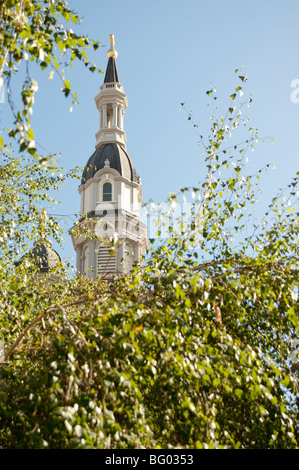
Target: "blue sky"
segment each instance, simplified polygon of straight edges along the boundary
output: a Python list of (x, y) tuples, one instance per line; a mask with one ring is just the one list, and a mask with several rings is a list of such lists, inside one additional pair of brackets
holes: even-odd
[[(259, 144), (250, 156), (250, 164), (255, 170), (272, 161), (276, 168), (263, 182), (263, 201), (268, 201), (280, 187), (285, 186), (298, 169), (299, 103), (291, 102), (291, 82), (299, 77), (299, 2), (295, 0), (234, 1), (166, 0), (153, 0), (149, 2), (134, 0), (116, 0), (109, 2), (94, 0), (70, 0), (68, 4), (84, 18), (78, 30), (92, 38), (98, 38), (104, 45), (91, 56), (104, 72), (107, 62), (106, 53), (110, 46), (109, 35), (114, 32), (119, 78), (127, 94), (129, 103), (124, 122), (127, 138), (127, 148), (142, 179), (144, 200), (165, 201), (170, 191), (176, 192), (180, 186), (196, 186), (204, 175), (201, 152), (197, 145), (198, 137), (186, 114), (179, 111), (181, 101), (191, 110), (201, 132), (207, 128), (207, 97), (205, 93), (212, 84), (216, 86), (219, 102), (225, 106), (236, 82), (234, 70), (244, 65), (247, 78), (246, 91), (252, 95), (253, 102), (248, 112), (251, 124), (259, 129), (260, 137), (266, 136), (273, 137), (274, 142)], [(98, 112), (93, 101), (105, 76), (90, 73), (79, 63), (73, 70), (66, 69), (66, 73), (78, 95), (80, 104), (70, 113), (70, 101), (61, 95), (59, 79), (48, 82), (49, 70), (39, 74), (32, 70), (32, 77), (36, 78), (40, 86), (36, 99), (32, 124), (38, 141), (52, 153), (61, 153), (61, 164), (67, 168), (84, 165), (94, 150), (96, 133), (98, 129)], [(61, 204), (56, 213), (75, 214), (80, 210), (78, 182), (72, 182), (60, 195)], [(75, 259), (71, 241), (66, 237), (65, 249), (59, 251), (74, 263)], [(0, 105), (0, 117), (3, 125), (9, 111), (6, 103)]]

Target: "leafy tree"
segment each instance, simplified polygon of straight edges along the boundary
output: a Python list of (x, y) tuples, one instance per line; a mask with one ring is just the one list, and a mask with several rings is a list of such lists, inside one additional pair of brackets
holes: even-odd
[[(99, 40), (92, 40), (85, 36), (77, 34), (71, 29), (70, 25), (76, 26), (81, 20), (77, 13), (68, 7), (66, 0), (0, 0), (0, 84), (7, 84), (8, 99), (11, 106), (14, 118), (14, 125), (9, 132), (9, 136), (17, 140), (21, 152), (25, 151), (38, 158), (33, 130), (31, 126), (31, 118), (35, 95), (38, 90), (38, 83), (31, 75), (30, 63), (34, 62), (43, 70), (50, 70), (49, 79), (53, 78), (56, 73), (62, 81), (62, 91), (65, 96), (72, 95), (72, 107), (77, 101), (77, 94), (72, 91), (70, 82), (65, 76), (64, 66), (72, 66), (76, 60), (82, 62), (92, 72), (97, 70), (101, 72), (89, 58), (86, 51), (91, 47), (95, 50), (100, 46)], [(11, 100), (11, 89), (14, 75), (21, 73), (21, 64), (26, 64), (26, 72), (21, 93), (22, 106), (19, 110)], [(3, 137), (1, 137), (0, 143), (3, 147)]]
[[(238, 83), (231, 95), (227, 113), (219, 118), (215, 107), (211, 121), (211, 131), (207, 141), (199, 134), (207, 174), (196, 188), (182, 188), (179, 194), (170, 196), (170, 237), (153, 244), (142, 266), (136, 265), (129, 275), (116, 278), (109, 284), (100, 278), (94, 281), (78, 278), (56, 282), (49, 276), (38, 276), (26, 258), (16, 266), (13, 247), (24, 246), (29, 236), (36, 239), (45, 235), (45, 228), (39, 217), (40, 203), (51, 188), (57, 188), (64, 177), (54, 176), (47, 165), (44, 170), (29, 151), (28, 160), (12, 157), (4, 144), (0, 199), (4, 223), (1, 229), (1, 247), (4, 255), (1, 262), (0, 333), (5, 342), (5, 363), (0, 366), (0, 448), (298, 448), (298, 381), (293, 343), (298, 337), (298, 173), (285, 190), (272, 200), (259, 224), (252, 222), (250, 215), (256, 196), (256, 187), (263, 170), (251, 176), (246, 173), (247, 152), (257, 139), (257, 131), (249, 126), (249, 136), (244, 137), (238, 125), (249, 123), (241, 112), (246, 75), (237, 69)], [(48, 24), (53, 25), (63, 2), (25, 2), (1, 2), (2, 14), (8, 8), (26, 8), (33, 4), (54, 17)], [(188, 218), (179, 222), (175, 220), (175, 208), (190, 192), (193, 197), (192, 209)], [(60, 228), (53, 223), (49, 229), (52, 236), (58, 236)], [(213, 89), (206, 92), (214, 104), (215, 93)], [(52, 32), (58, 48), (62, 40)], [(64, 8), (62, 15), (66, 21), (70, 19)], [(22, 10), (31, 21), (30, 10)], [(23, 26), (14, 39), (18, 43)], [(188, 112), (188, 119), (199, 129)], [(9, 217), (4, 207), (12, 208)], [(13, 23), (12, 14), (7, 20)]]
[[(240, 235), (244, 214), (254, 199), (253, 181), (257, 177), (245, 175), (246, 152), (243, 145), (236, 147), (239, 157), (222, 148), (226, 135), (236, 128), (241, 113), (228, 111), (228, 121), (212, 121), (212, 133), (206, 151), (207, 177), (194, 191), (197, 196), (188, 226), (184, 223), (183, 231), (170, 227), (170, 238), (152, 247), (148, 260), (141, 269), (138, 265), (131, 274), (107, 283), (100, 279), (95, 282), (78, 279), (52, 286), (46, 278), (14, 275), (17, 282), (10, 282), (7, 296), (2, 296), (2, 335), (7, 340), (6, 363), (1, 369), (1, 399), (0, 412), (2, 427), (0, 441), (2, 447), (61, 448), (114, 448), (167, 447), (297, 448), (298, 442), (297, 374), (290, 360), (292, 354), (291, 340), (298, 337), (297, 273), (298, 269), (298, 226), (297, 175), (282, 196), (273, 199), (262, 223), (245, 236)], [(232, 235), (237, 232), (237, 244), (231, 243)], [(179, 196), (172, 195), (169, 201), (172, 205)]]

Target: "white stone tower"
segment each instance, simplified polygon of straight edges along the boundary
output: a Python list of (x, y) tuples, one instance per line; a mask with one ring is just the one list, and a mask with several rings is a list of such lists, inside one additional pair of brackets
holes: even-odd
[[(140, 219), (140, 211), (142, 199), (142, 187), (140, 178), (137, 174), (132, 160), (126, 148), (126, 136), (123, 125), (125, 111), (128, 105), (127, 97), (122, 86), (119, 82), (116, 64), (117, 53), (114, 47), (114, 38), (111, 34), (111, 47), (107, 53), (108, 61), (104, 82), (95, 98), (95, 102), (100, 115), (99, 124), (99, 129), (96, 135), (95, 151), (88, 161), (84, 169), (79, 190), (81, 198), (81, 205), (79, 225), (78, 230), (72, 229), (71, 234), (74, 247), (77, 257), (77, 272), (87, 278), (101, 277), (105, 279), (110, 279), (117, 274), (126, 273), (132, 268), (134, 262), (138, 262), (148, 245), (147, 227)], [(117, 240), (116, 244), (111, 249), (111, 240)]]

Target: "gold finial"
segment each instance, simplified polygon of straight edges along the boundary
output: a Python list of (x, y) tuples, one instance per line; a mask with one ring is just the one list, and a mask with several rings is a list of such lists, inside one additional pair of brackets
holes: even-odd
[(110, 36), (111, 45), (110, 48), (107, 53), (107, 57), (109, 58), (112, 57), (116, 59), (118, 54), (116, 50), (114, 48), (114, 36), (112, 33)]

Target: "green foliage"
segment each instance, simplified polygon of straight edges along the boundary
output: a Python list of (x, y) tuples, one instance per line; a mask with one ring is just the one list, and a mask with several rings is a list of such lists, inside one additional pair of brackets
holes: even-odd
[[(211, 136), (205, 149), (207, 172), (206, 177), (197, 188), (191, 188), (195, 200), (188, 223), (170, 228), (171, 237), (152, 246), (142, 267), (136, 266), (131, 274), (107, 283), (100, 279), (95, 282), (79, 279), (52, 284), (48, 278), (38, 277), (21, 265), (4, 280), (1, 296), (1, 334), (6, 344), (6, 364), (1, 366), (0, 447), (20, 448), (294, 448), (298, 448), (298, 384), (296, 363), (292, 362), (292, 341), (298, 339), (298, 304), (297, 299), (298, 267), (298, 173), (283, 193), (273, 199), (261, 223), (248, 230), (249, 216), (245, 233), (243, 219), (255, 196), (254, 180), (260, 171), (251, 176), (246, 175), (246, 151), (243, 144), (232, 146), (233, 152), (223, 147), (225, 136), (235, 129), (241, 112), (236, 111), (233, 121), (212, 120)], [(181, 196), (186, 198), (189, 188), (182, 188), (181, 195), (170, 194), (169, 202), (174, 208)], [(245, 144), (250, 147), (253, 141), (250, 137)], [(39, 191), (31, 191), (37, 201)], [(230, 131), (219, 132), (229, 126)]]
[[(279, 356), (280, 364), (271, 354), (273, 323), (270, 317), (267, 325), (263, 325), (264, 313), (262, 309), (256, 314), (259, 330), (255, 329), (249, 308), (249, 330), (242, 325), (245, 313), (241, 306), (243, 300), (245, 306), (249, 293), (237, 292), (231, 282), (225, 282), (228, 295), (233, 288), (240, 302), (232, 301), (232, 296), (225, 297), (222, 284), (204, 277), (193, 269), (176, 266), (166, 277), (157, 266), (121, 279), (109, 285), (100, 280), (96, 282), (76, 280), (65, 285), (47, 286), (44, 280), (24, 283), (9, 299), (15, 307), (13, 314), (11, 304), (4, 309), (3, 316), (11, 318), (5, 329), (15, 325), (15, 337), (23, 333), (27, 325), (26, 334), (7, 351), (7, 364), (1, 368), (2, 391), (0, 413), (2, 425), (1, 447), (66, 448), (139, 448), (174, 447), (291, 448), (297, 446), (296, 433), (297, 410), (288, 400), (285, 389), (295, 393), (296, 379), (283, 361), (283, 352)], [(277, 333), (283, 343), (284, 330), (292, 329), (292, 322), (285, 317)], [(224, 296), (220, 317), (214, 302), (217, 297), (220, 306), (220, 295)], [(156, 253), (157, 265), (161, 255), (159, 248)], [(15, 302), (20, 295), (22, 299), (21, 304)], [(263, 349), (265, 338), (269, 341)]]
[[(298, 374), (293, 345), (298, 339), (298, 173), (285, 190), (273, 198), (260, 223), (252, 217), (260, 177), (267, 168), (249, 176), (246, 172), (247, 151), (252, 149), (258, 138), (257, 130), (249, 126), (249, 136), (243, 134), (249, 119), (241, 112), (252, 100), (238, 101), (244, 94), (245, 74), (236, 69), (238, 82), (230, 96), (226, 114), (218, 116), (214, 87), (207, 91), (213, 110), (210, 133), (206, 141), (199, 133), (206, 171), (205, 178), (194, 188), (182, 188), (180, 194), (171, 194), (168, 201), (172, 209), (191, 192), (193, 203), (189, 220), (169, 227), (170, 237), (152, 245), (142, 266), (135, 266), (133, 272), (107, 283), (101, 279), (91, 281), (78, 278), (66, 281), (59, 270), (41, 277), (27, 257), (22, 258), (27, 242), (48, 235), (59, 240), (61, 230), (56, 220), (40, 218), (41, 203), (52, 202), (52, 191), (58, 189), (65, 176), (36, 159), (34, 136), (29, 117), (37, 84), (33, 79), (26, 82), (22, 94), (24, 108), (18, 115), (11, 136), (18, 137), (22, 152), (28, 151), (27, 157), (16, 157), (9, 153), (7, 144), (1, 138), (0, 195), (0, 245), (1, 249), (0, 334), (5, 343), (5, 363), (0, 364), (0, 448), (298, 448)], [(89, 65), (84, 51), (90, 41), (59, 25), (59, 20), (77, 22), (78, 18), (63, 2), (15, 1), (1, 2), (1, 75), (12, 76), (21, 60), (36, 60), (42, 69), (52, 64), (57, 71), (60, 67), (55, 50), (67, 54), (70, 65), (77, 58)], [(63, 94), (71, 94), (71, 83), (63, 77)], [(188, 120), (199, 130), (188, 110)]]
[[(21, 153), (25, 151), (37, 157), (36, 146), (33, 133), (30, 127), (31, 118), (35, 95), (38, 90), (38, 83), (30, 74), (30, 65), (33, 61), (43, 70), (50, 69), (49, 80), (53, 79), (54, 75), (58, 75), (62, 82), (62, 91), (65, 96), (72, 96), (72, 107), (77, 101), (77, 94), (72, 91), (70, 82), (65, 77), (64, 64), (72, 66), (76, 60), (81, 62), (92, 72), (96, 71), (103, 72), (89, 59), (86, 50), (91, 47), (95, 50), (100, 46), (99, 40), (92, 40), (87, 37), (75, 33), (70, 26), (75, 27), (81, 20), (77, 13), (68, 8), (66, 0), (53, 1), (49, 0), (6, 0), (0, 2), (0, 80), (7, 84), (8, 90), (8, 99), (14, 115), (14, 127), (10, 130), (9, 135), (18, 141)], [(21, 62), (26, 64), (26, 76), (24, 80), (21, 96), (23, 107), (18, 110), (10, 100), (12, 77), (19, 72)]]
[(41, 216), (41, 210), (56, 203), (55, 194), (68, 179), (77, 176), (77, 170), (66, 172), (54, 164), (49, 166), (50, 160), (44, 165), (37, 161), (35, 157), (28, 155), (15, 156), (11, 148), (4, 145), (0, 152), (1, 163), (0, 170), (0, 242), (1, 264), (3, 275), (11, 276), (11, 267), (28, 249), (29, 240), (36, 240), (47, 235), (59, 242), (63, 240), (63, 232), (56, 217), (48, 217), (46, 227)]

